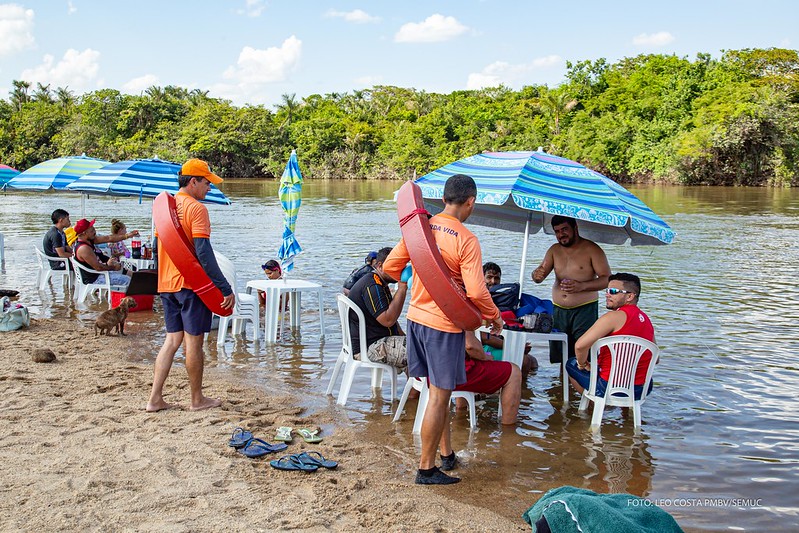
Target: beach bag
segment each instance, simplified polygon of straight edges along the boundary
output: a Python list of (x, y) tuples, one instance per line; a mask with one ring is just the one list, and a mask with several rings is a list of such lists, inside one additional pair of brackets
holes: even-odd
[(0, 301), (0, 306), (2, 309), (2, 315), (0, 315), (0, 331), (4, 332), (16, 330), (24, 326), (29, 326), (30, 320), (28, 310), (20, 304), (15, 304), (11, 303), (8, 297), (3, 297)]
[(515, 311), (519, 304), (520, 283), (512, 283), (498, 284), (489, 288), (492, 299), (501, 312), (504, 311)]
[(537, 333), (551, 333), (554, 323), (553, 315), (546, 313), (532, 313), (519, 318), (521, 321), (525, 330), (531, 331)]

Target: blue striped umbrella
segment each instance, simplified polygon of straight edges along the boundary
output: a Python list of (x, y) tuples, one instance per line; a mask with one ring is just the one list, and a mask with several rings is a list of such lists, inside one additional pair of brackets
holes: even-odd
[[(67, 186), (67, 190), (79, 191), (88, 194), (97, 194), (123, 196), (138, 196), (140, 204), (143, 197), (154, 198), (163, 191), (174, 194), (179, 190), (178, 175), (181, 165), (156, 158), (151, 159), (123, 161), (107, 165), (85, 175)], [(227, 205), (231, 203), (229, 199), (213, 185), (203, 202), (209, 203)]]
[(7, 182), (8, 181), (20, 173), (21, 172), (9, 166), (4, 164), (0, 164), (0, 187), (4, 187)]
[(416, 180), (425, 199), (430, 199), (428, 210), (439, 211), (444, 207), (440, 202), (446, 180), (454, 174), (467, 174), (475, 180), (478, 190), (475, 208), (468, 222), (514, 231), (535, 233), (542, 229), (551, 234), (550, 220), (555, 214), (577, 218), (580, 236), (601, 243), (622, 244), (630, 239), (632, 245), (655, 245), (670, 244), (674, 238), (674, 233), (669, 226), (638, 198), (612, 180), (573, 161), (541, 152), (517, 152), (484, 153), (465, 158), (444, 166)]
[(69, 184), (88, 173), (109, 164), (106, 160), (92, 158), (82, 154), (81, 156), (63, 157), (49, 160), (38, 164), (18, 174), (6, 183), (4, 187), (32, 190), (46, 190), (50, 189), (63, 190)]
[(291, 154), (280, 180), (279, 197), (284, 213), (284, 228), (281, 245), (278, 251), (278, 257), (282, 263), (284, 272), (293, 270), (294, 256), (300, 253), (302, 249), (295, 237), (294, 232), (297, 218), (302, 198), (302, 177), (295, 150), (292, 150)]

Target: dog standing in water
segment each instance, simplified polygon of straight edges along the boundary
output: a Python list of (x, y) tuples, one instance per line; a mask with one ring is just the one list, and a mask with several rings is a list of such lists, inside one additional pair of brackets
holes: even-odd
[(117, 334), (125, 337), (124, 326), (130, 308), (134, 308), (138, 305), (133, 297), (124, 297), (117, 307), (104, 312), (97, 317), (94, 327), (96, 336), (104, 334), (109, 335), (112, 329), (116, 329)]

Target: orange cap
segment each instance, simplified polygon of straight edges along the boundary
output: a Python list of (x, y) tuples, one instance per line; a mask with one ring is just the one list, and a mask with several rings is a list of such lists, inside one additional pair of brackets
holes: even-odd
[(199, 159), (190, 159), (184, 163), (181, 169), (181, 175), (187, 176), (202, 177), (207, 179), (211, 183), (216, 185), (221, 183), (224, 179), (211, 172), (210, 168), (207, 162)]

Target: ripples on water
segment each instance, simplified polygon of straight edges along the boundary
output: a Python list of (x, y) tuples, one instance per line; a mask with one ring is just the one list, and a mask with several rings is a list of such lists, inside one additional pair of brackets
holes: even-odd
[[(799, 475), (799, 417), (797, 413), (799, 336), (795, 325), (799, 319), (799, 191), (731, 188), (642, 188), (633, 190), (674, 228), (678, 236), (675, 245), (659, 247), (604, 246), (613, 270), (638, 273), (644, 282), (640, 305), (652, 317), (663, 358), (655, 374), (656, 390), (643, 408), (644, 430), (637, 435), (618, 409), (607, 410), (600, 435), (589, 432), (590, 417), (578, 415), (576, 395), (564, 411), (557, 365), (550, 365), (542, 345), (534, 348), (542, 368), (527, 380), (517, 429), (501, 431), (495, 421), (496, 399), (481, 403), (477, 431), (470, 433), (465, 415), (457, 413), (453, 422), (453, 442), (470, 464), (463, 474), (481, 483), (467, 483), (460, 495), (514, 517), (546, 490), (568, 484), (603, 492), (627, 492), (659, 501), (693, 498), (741, 498), (759, 501), (759, 505), (717, 507), (665, 506), (684, 527), (708, 529), (789, 530), (799, 525), (795, 492)], [(325, 285), (325, 336), (322, 340), (313, 307), (304, 307), (301, 331), (285, 335), (277, 346), (260, 347), (247, 338), (230, 340), (223, 353), (209, 342), (212, 364), (257, 385), (264, 375), (275, 376), (304, 391), (303, 400), (310, 408), (325, 408), (329, 401), (322, 396), (342, 342), (334, 298), (343, 280), (369, 250), (397, 242), (399, 235), (392, 197), (396, 182), (306, 182), (296, 234), (304, 249), (291, 276), (318, 281)], [(73, 317), (90, 324), (100, 307), (64, 305), (60, 290), (38, 293), (35, 288), (35, 260), (32, 249), (49, 225), (49, 212), (61, 206), (80, 219), (80, 197), (66, 194), (22, 194), (6, 192), (2, 197), (0, 228), (7, 242), (1, 287), (21, 289), (23, 299), (38, 316)], [(222, 189), (235, 201), (231, 207), (210, 206), (214, 246), (236, 263), (242, 292), (246, 281), (262, 276), (258, 265), (275, 255), (283, 227), (275, 182), (230, 181)], [(389, 401), (371, 397), (367, 377), (357, 378), (344, 414), (375, 437), (415, 454), (411, 432), (413, 404), (399, 425), (391, 425)], [(518, 280), (522, 235), (472, 225), (483, 246), (483, 258), (502, 265), (504, 282)], [(111, 216), (122, 216), (129, 227), (150, 230), (150, 203), (92, 196), (86, 203), (89, 218), (97, 217), (99, 232), (108, 232)], [(526, 277), (554, 239), (549, 235), (531, 235)], [(160, 314), (141, 311), (130, 316), (136, 327), (161, 331)], [(139, 358), (151, 362), (162, 339), (160, 332), (152, 340), (153, 349)], [(527, 283), (525, 291), (548, 298), (548, 288)]]

